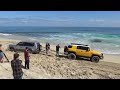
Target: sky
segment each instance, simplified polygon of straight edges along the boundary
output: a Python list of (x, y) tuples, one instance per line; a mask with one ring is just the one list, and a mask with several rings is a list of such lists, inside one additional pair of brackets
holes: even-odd
[(0, 11), (0, 26), (50, 26), (71, 27), (120, 27), (120, 11)]

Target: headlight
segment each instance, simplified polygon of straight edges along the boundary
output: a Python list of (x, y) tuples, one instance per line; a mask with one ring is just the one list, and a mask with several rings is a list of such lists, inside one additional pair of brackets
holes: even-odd
[(103, 53), (100, 55), (103, 56)]
[(102, 52), (101, 57), (102, 60), (104, 57)]

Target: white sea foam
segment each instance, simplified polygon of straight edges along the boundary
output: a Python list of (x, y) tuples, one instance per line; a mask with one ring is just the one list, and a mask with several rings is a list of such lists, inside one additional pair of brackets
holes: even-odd
[(11, 34), (0, 33), (0, 35), (7, 36), (13, 35)]
[(33, 40), (37, 40), (36, 37), (31, 37), (27, 39)]

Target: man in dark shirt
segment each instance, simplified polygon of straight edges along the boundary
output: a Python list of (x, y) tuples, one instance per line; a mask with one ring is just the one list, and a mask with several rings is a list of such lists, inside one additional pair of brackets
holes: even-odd
[(28, 68), (29, 70), (29, 60), (30, 62), (29, 58), (29, 56), (30, 58), (29, 53), (27, 46), (24, 51), (25, 64), (25, 69)]
[(46, 43), (46, 53), (48, 56), (48, 43)]
[(60, 49), (59, 43), (56, 47), (56, 56), (59, 56), (59, 47)]
[(64, 54), (67, 54), (68, 52), (68, 47), (66, 45), (64, 48)]
[(14, 79), (22, 79), (23, 74), (22, 67), (22, 62), (23, 61), (19, 60), (19, 55), (20, 54), (16, 53), (14, 54), (14, 58), (11, 62), (11, 66), (13, 71), (13, 75)]

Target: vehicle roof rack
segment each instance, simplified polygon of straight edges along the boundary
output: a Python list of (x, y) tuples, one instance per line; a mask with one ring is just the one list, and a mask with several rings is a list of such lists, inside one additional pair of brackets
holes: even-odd
[(87, 46), (89, 45), (81, 44), (75, 43), (71, 43), (71, 45), (82, 45)]

